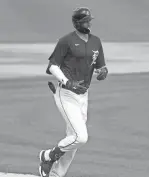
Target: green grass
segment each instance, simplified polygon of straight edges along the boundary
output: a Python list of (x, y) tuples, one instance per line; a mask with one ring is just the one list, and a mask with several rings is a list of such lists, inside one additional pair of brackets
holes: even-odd
[[(81, 177), (81, 176), (90, 177), (147, 177), (149, 173), (148, 165), (149, 163), (149, 155), (148, 151), (149, 147), (149, 118), (149, 112), (148, 108), (149, 102), (149, 96), (148, 92), (149, 88), (149, 74), (144, 74), (110, 75), (105, 82), (97, 82), (94, 77), (90, 90), (89, 101), (88, 123), (87, 123), (89, 134), (89, 140), (87, 144), (82, 147), (76, 156), (69, 171), (68, 176)], [(5, 172), (26, 173), (38, 175), (38, 154), (41, 149), (53, 147), (65, 134), (65, 125), (63, 120), (55, 105), (52, 93), (48, 90), (47, 81), (47, 77), (39, 77), (37, 78), (26, 78), (1, 80), (0, 83), (0, 171)]]

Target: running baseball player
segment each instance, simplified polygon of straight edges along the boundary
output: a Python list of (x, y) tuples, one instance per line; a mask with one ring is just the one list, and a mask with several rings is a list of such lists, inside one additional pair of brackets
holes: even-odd
[(108, 70), (106, 66), (101, 42), (99, 38), (95, 36), (90, 33), (91, 21), (93, 18), (89, 9), (82, 7), (74, 10), (72, 17), (72, 22), (74, 26), (75, 30), (60, 39), (59, 40), (52, 54), (49, 58), (49, 63), (47, 69), (47, 74), (52, 74), (58, 80), (58, 84), (56, 90), (53, 84), (49, 81), (49, 86), (53, 92), (54, 96), (55, 102), (64, 119), (66, 123), (66, 137), (59, 142), (56, 146), (50, 149), (40, 151), (40, 163), (39, 170), (41, 177), (63, 177), (65, 176), (72, 161), (78, 148), (79, 148), (88, 141), (88, 135), (86, 123), (87, 119), (88, 99), (88, 91), (91, 81), (94, 70), (97, 74), (97, 80), (101, 81), (105, 79), (108, 73)]

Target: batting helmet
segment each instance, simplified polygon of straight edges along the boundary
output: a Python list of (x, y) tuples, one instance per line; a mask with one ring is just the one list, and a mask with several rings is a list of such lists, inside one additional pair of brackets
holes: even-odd
[(72, 16), (72, 21), (75, 28), (79, 31), (86, 34), (90, 33), (90, 29), (89, 28), (85, 28), (81, 25), (85, 22), (86, 22), (90, 21), (94, 18), (91, 14), (90, 10), (88, 8), (84, 7), (80, 7), (80, 8), (75, 9)]

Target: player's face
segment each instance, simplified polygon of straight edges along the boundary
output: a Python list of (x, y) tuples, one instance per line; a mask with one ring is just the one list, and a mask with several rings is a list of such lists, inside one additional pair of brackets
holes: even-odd
[(87, 21), (85, 22), (81, 25), (85, 28), (90, 29), (92, 24), (91, 25), (91, 21)]

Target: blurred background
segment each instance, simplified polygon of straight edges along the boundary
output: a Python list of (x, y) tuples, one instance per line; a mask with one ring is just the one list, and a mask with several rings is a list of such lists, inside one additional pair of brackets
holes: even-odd
[(76, 7), (85, 6), (90, 8), (95, 19), (92, 22), (92, 33), (100, 37), (103, 45), (105, 57), (109, 68), (109, 73), (143, 72), (149, 71), (149, 22), (149, 0), (143, 0), (142, 1), (136, 0), (78, 0), (72, 1), (74, 0), (1, 0), (0, 3), (0, 77), (6, 77), (34, 75), (45, 75), (45, 68), (47, 64), (47, 60), (54, 48), (59, 38), (74, 30), (71, 20), (72, 12)]
[(77, 7), (82, 6), (89, 7), (92, 11), (95, 18), (93, 21), (93, 27), (92, 32), (97, 35), (100, 36), (103, 41), (126, 42), (140, 42), (149, 41), (149, 1), (147, 0), (94, 0), (33, 0), (0, 0), (0, 42), (17, 42), (22, 43), (27, 42), (55, 42), (60, 37), (73, 30), (71, 20), (72, 11)]

